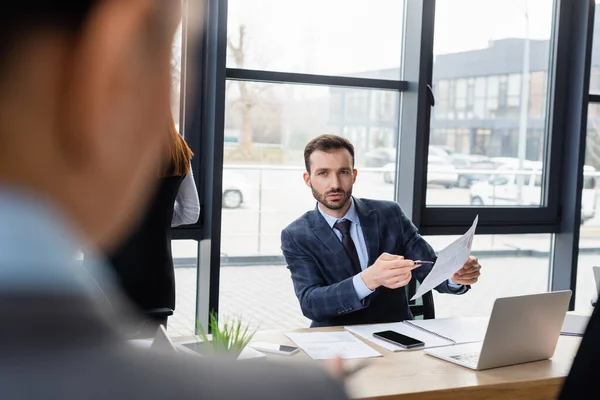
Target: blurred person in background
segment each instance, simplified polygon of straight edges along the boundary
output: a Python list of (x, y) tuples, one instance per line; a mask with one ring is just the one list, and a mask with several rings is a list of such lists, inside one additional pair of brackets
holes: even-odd
[(197, 223), (200, 210), (199, 201), (190, 162), (193, 154), (184, 139), (178, 132), (171, 115), (168, 128), (169, 136), (168, 150), (159, 170), (157, 188), (147, 212), (127, 240), (109, 255), (109, 263), (113, 268), (120, 286), (128, 298), (143, 317), (141, 324), (134, 328), (131, 337), (148, 337), (154, 335), (159, 324), (167, 327), (167, 319), (175, 311), (175, 280), (171, 244), (171, 227)]
[[(320, 369), (263, 362), (240, 363), (182, 355), (161, 355), (129, 345), (111, 325), (113, 290), (107, 290), (111, 272), (96, 254), (111, 254), (146, 210), (145, 203), (152, 198), (160, 156), (168, 144), (167, 126), (171, 83), (171, 49), (174, 33), (180, 21), (180, 2), (176, 0), (108, 0), (8, 2), (0, 14), (0, 318), (0, 376), (2, 399), (60, 399), (71, 398), (102, 399), (225, 399), (254, 398), (269, 399), (345, 399), (343, 388)], [(72, 255), (81, 248), (89, 261), (84, 268)]]

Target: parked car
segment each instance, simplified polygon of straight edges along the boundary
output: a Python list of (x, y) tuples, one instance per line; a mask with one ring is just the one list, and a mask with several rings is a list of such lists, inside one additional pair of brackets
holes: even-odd
[[(441, 185), (448, 188), (456, 186), (458, 178), (458, 174), (455, 171), (455, 167), (443, 158), (431, 154), (428, 156), (427, 179), (427, 183)], [(390, 163), (385, 166), (384, 179), (384, 183), (393, 183), (395, 178), (395, 163)]]
[[(519, 159), (515, 157), (493, 157), (489, 160), (498, 167), (505, 166), (511, 166), (515, 167), (519, 165)], [(529, 160), (525, 160), (524, 159), (525, 163), (529, 163), (534, 162)]]
[(225, 168), (223, 172), (222, 188), (223, 192), (222, 203), (223, 208), (233, 209), (241, 207), (242, 204), (247, 203), (250, 198), (250, 190), (251, 186), (247, 179), (240, 175)]
[(450, 156), (454, 154), (455, 153), (446, 147), (439, 146), (433, 145), (429, 145), (428, 149), (429, 153), (429, 156), (435, 156), (440, 157), (444, 159), (449, 159)]
[[(474, 170), (472, 171), (491, 170), (496, 169), (496, 165), (486, 156), (480, 155), (469, 155), (454, 153), (450, 158), (450, 162), (455, 166), (457, 170)], [(457, 186), (461, 188), (469, 188), (474, 183), (480, 181), (487, 181), (491, 175), (489, 174), (478, 172), (459, 172)]]
[(427, 177), (427, 183), (441, 185), (447, 188), (449, 188), (457, 186), (458, 179), (458, 175), (456, 172), (456, 168), (450, 163), (445, 158), (429, 154), (428, 158)]
[(394, 163), (396, 159), (396, 148), (376, 148), (364, 154), (365, 167), (377, 168), (381, 168), (390, 163)]
[[(470, 189), (470, 204), (476, 206), (493, 206), (497, 205), (516, 206), (537, 206), (541, 205), (542, 162), (527, 161), (524, 165), (524, 170), (530, 172), (523, 177), (522, 197), (518, 200), (519, 179), (516, 173), (518, 167), (513, 165), (505, 165), (497, 168), (504, 173), (497, 175), (492, 175), (488, 181), (473, 184)], [(596, 203), (595, 178), (591, 176), (585, 176), (585, 173), (595, 172), (595, 168), (585, 165), (584, 170), (584, 184), (582, 194), (581, 224), (595, 217)]]
[(390, 163), (384, 166), (385, 171), (383, 175), (384, 181), (386, 183), (393, 184), (395, 179), (395, 163)]

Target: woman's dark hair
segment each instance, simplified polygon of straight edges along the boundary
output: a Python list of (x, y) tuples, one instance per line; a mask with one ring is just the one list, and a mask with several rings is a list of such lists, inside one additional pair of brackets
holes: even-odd
[(159, 174), (160, 177), (171, 176), (182, 176), (188, 174), (190, 171), (190, 163), (193, 153), (182, 136), (178, 132), (173, 118), (171, 113), (169, 125), (169, 141), (167, 154), (167, 158), (163, 164)]

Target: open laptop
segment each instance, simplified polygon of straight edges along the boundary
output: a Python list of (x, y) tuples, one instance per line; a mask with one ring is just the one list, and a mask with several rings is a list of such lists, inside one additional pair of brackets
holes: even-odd
[(554, 353), (571, 296), (571, 291), (567, 290), (529, 295), (501, 298), (495, 301), (483, 342), (471, 343), (423, 350), (426, 354), (476, 370), (481, 370), (547, 359), (551, 357)]

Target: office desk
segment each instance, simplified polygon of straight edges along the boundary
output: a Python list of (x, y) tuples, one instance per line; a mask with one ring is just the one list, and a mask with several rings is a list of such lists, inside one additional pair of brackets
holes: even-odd
[[(563, 379), (567, 375), (581, 338), (561, 336), (553, 359), (481, 371), (475, 371), (427, 355), (422, 351), (391, 352), (370, 342), (366, 342), (381, 353), (383, 357), (368, 359), (369, 366), (359, 371), (348, 379), (347, 387), (351, 397), (361, 399), (443, 400), (448, 399), (525, 399), (530, 400), (555, 399)], [(294, 344), (281, 331), (263, 331), (256, 334), (254, 340), (261, 340), (283, 344)], [(301, 352), (293, 356), (268, 355), (271, 359), (312, 362), (319, 363)], [(302, 329), (296, 331), (339, 331), (343, 328)]]

